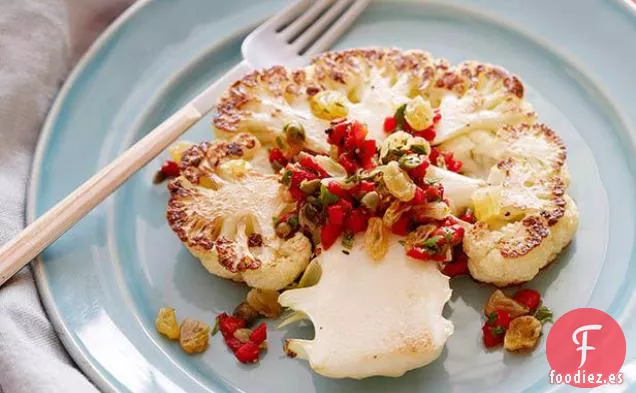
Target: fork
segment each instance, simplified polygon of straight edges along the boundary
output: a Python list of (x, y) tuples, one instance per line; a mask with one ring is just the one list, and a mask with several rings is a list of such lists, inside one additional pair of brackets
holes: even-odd
[(164, 150), (194, 124), (213, 109), (220, 94), (228, 85), (253, 69), (267, 67), (278, 64), (292, 67), (307, 64), (309, 57), (329, 48), (344, 32), (365, 8), (370, 0), (299, 0), (255, 29), (244, 41), (241, 49), (244, 59), (232, 69), (109, 164), (46, 212), (0, 249), (0, 286), (5, 282), (120, 186), (126, 180)]

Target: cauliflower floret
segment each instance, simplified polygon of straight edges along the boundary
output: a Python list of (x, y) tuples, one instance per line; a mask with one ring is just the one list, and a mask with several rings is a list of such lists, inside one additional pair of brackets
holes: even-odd
[[(470, 149), (470, 169), (466, 171), (471, 175), (488, 173), (486, 181), (488, 185), (477, 190), (471, 196), (477, 220), (476, 225), (466, 233), (463, 245), (468, 258), (471, 275), (478, 280), (503, 286), (525, 282), (533, 278), (542, 268), (555, 259), (558, 254), (572, 240), (578, 225), (578, 213), (575, 203), (565, 192), (567, 185), (566, 170), (564, 166), (566, 156), (565, 147), (553, 131), (541, 124), (504, 128), (492, 134), (492, 149)], [(458, 138), (471, 138), (477, 131)], [(456, 143), (453, 139), (446, 146)], [(497, 163), (488, 169), (491, 162)]]
[(171, 181), (168, 186), (171, 196), (167, 210), (167, 218), (171, 227), (194, 256), (198, 257), (209, 272), (222, 277), (244, 282), (251, 287), (276, 290), (286, 287), (306, 268), (311, 255), (311, 243), (305, 236), (299, 233), (286, 240), (279, 238), (274, 231), (272, 218), (293, 207), (293, 203), (289, 202), (287, 192), (278, 181), (276, 175), (266, 175), (252, 168), (243, 160), (237, 160), (237, 157), (250, 158), (258, 148), (258, 141), (252, 136), (240, 134), (229, 142), (202, 143), (194, 146), (184, 153), (181, 162), (182, 176)]
[(319, 152), (327, 152), (329, 148), (324, 132), (331, 120), (341, 117), (348, 117), (367, 123), (370, 137), (380, 141), (384, 139), (383, 124), (385, 117), (393, 115), (398, 106), (409, 101), (419, 94), (427, 94), (431, 90), (436, 77), (449, 68), (444, 60), (435, 60), (428, 53), (416, 50), (402, 51), (395, 49), (375, 49), (356, 49), (339, 52), (328, 52), (316, 57), (309, 67), (291, 71), (279, 66), (261, 71), (255, 71), (233, 84), (221, 99), (213, 122), (217, 131), (223, 135), (244, 131), (252, 133), (267, 143), (282, 133), (285, 125), (293, 121), (301, 125), (305, 131), (305, 144), (309, 149)]
[(524, 88), (520, 80), (500, 67), (469, 61), (460, 64), (443, 74), (436, 83), (436, 93), (440, 98), (439, 108), (441, 115), (441, 120), (437, 127), (437, 133), (434, 143), (438, 144), (471, 130), (497, 130), (505, 126), (534, 123), (536, 117), (531, 105), (523, 100)]
[(451, 293), (447, 277), (442, 274), (434, 263), (422, 263), (406, 256), (403, 247), (394, 236), (388, 239), (389, 246), (385, 256), (375, 261), (366, 251), (364, 241), (359, 234), (349, 255), (342, 253), (340, 247), (333, 247), (321, 253), (316, 260), (321, 268), (322, 274), (317, 284), (309, 287), (284, 291), (279, 298), (280, 304), (296, 311), (292, 320), (308, 317), (314, 325), (315, 335), (314, 340), (291, 339), (286, 341), (285, 348), (289, 355), (308, 360), (313, 370), (322, 375), (334, 378), (362, 378), (379, 375), (397, 377), (412, 369), (431, 363), (440, 355), (447, 339), (454, 332), (453, 324), (442, 316), (443, 305), (450, 299)]

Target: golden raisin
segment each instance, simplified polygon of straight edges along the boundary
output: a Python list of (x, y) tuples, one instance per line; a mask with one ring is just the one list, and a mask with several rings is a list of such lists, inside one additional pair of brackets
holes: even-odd
[(400, 218), (402, 214), (410, 210), (411, 206), (407, 204), (403, 203), (398, 200), (394, 200), (389, 206), (385, 212), (383, 219), (384, 226), (391, 228)]
[(178, 340), (180, 336), (180, 333), (175, 311), (173, 308), (161, 308), (159, 311), (155, 322), (156, 330), (168, 338), (172, 340)]
[(365, 234), (365, 248), (367, 252), (374, 260), (379, 261), (386, 255), (389, 247), (389, 240), (390, 232), (385, 227), (381, 218), (374, 217), (369, 220), (368, 227)]
[(533, 316), (527, 315), (516, 318), (511, 321), (504, 338), (504, 348), (509, 351), (527, 350), (535, 347), (541, 334), (542, 325), (540, 321)]
[(183, 350), (188, 353), (199, 353), (205, 351), (208, 347), (210, 332), (210, 326), (200, 321), (185, 318), (181, 325), (180, 332), (180, 344)]
[(281, 314), (282, 309), (278, 302), (279, 293), (274, 290), (255, 289), (250, 290), (247, 296), (247, 303), (252, 307), (260, 314), (267, 318), (276, 318)]
[(496, 290), (490, 297), (484, 309), (485, 315), (490, 315), (498, 310), (505, 311), (509, 313), (511, 318), (514, 319), (521, 316), (529, 314), (530, 311), (527, 307), (511, 298), (507, 297), (501, 290)]

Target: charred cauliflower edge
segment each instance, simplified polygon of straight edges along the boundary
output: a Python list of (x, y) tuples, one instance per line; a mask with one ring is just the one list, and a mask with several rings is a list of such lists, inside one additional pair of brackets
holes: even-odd
[(246, 134), (238, 134), (229, 141), (204, 142), (191, 147), (183, 154), (180, 162), (181, 176), (170, 181), (168, 185), (170, 196), (166, 215), (169, 225), (193, 255), (199, 259), (210, 273), (237, 281), (244, 281), (251, 287), (276, 290), (286, 287), (304, 270), (310, 259), (312, 246), (308, 238), (299, 233), (286, 240), (277, 237), (272, 226), (272, 217), (291, 206), (285, 191), (275, 175), (266, 175), (247, 166), (238, 169), (236, 173), (221, 170), (224, 164), (252, 158), (261, 145), (256, 138)]

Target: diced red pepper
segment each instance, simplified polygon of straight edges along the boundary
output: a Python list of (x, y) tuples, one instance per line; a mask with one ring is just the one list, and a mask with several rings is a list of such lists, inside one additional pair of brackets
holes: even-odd
[(427, 159), (418, 166), (408, 171), (410, 177), (418, 179), (420, 178), (424, 178), (426, 174), (427, 170), (430, 165), (430, 164)]
[(458, 224), (457, 220), (452, 216), (448, 215), (442, 222), (442, 226), (452, 226)]
[(485, 325), (482, 327), (483, 337), (483, 343), (486, 348), (491, 348), (495, 347), (499, 345), (503, 342), (504, 336), (496, 334), (493, 331), (494, 327)]
[(287, 165), (288, 161), (281, 149), (277, 148), (272, 148), (271, 150), (270, 148), (268, 159), (269, 157), (269, 162), (273, 164), (276, 163), (283, 167)]
[(327, 188), (329, 192), (337, 196), (341, 199), (348, 199), (351, 197), (348, 191), (349, 190), (346, 190), (335, 181), (330, 181), (327, 187)]
[(430, 163), (436, 166), (438, 166), (438, 160), (441, 154), (439, 150), (437, 148), (433, 147), (429, 155), (429, 159)]
[(235, 331), (240, 328), (244, 328), (246, 324), (245, 320), (237, 317), (231, 316), (225, 313), (223, 313), (218, 316), (218, 327), (224, 337), (225, 338), (229, 337), (233, 337)]
[(301, 201), (305, 199), (306, 195), (304, 192), (302, 192), (298, 186), (291, 186), (289, 190), (291, 194), (293, 199), (296, 201)]
[(343, 121), (334, 125), (329, 129), (327, 130), (328, 136), (328, 143), (334, 145), (341, 145), (343, 142), (346, 134), (350, 123)]
[(365, 181), (363, 180), (357, 185), (359, 186), (358, 191), (365, 194), (369, 192), (371, 192), (375, 190), (375, 183), (369, 181)]
[(321, 228), (321, 244), (325, 250), (330, 248), (335, 242), (342, 233), (343, 229), (341, 226), (328, 223)]
[(430, 254), (426, 251), (422, 249), (417, 247), (413, 247), (407, 251), (407, 255), (415, 259), (421, 260), (428, 261), (432, 259), (432, 255)]
[(242, 342), (238, 339), (237, 338), (232, 336), (233, 337), (228, 337), (224, 339), (225, 342), (228, 347), (231, 351), (235, 353), (237, 351), (243, 346), (243, 342)]
[(445, 265), (442, 271), (444, 274), (452, 278), (461, 275), (468, 274), (468, 260), (466, 255), (462, 250), (457, 250), (453, 261)]
[(162, 165), (160, 170), (165, 176), (170, 177), (175, 177), (179, 176), (180, 172), (179, 165), (174, 161), (170, 160), (166, 160)]
[(434, 140), (436, 136), (436, 131), (432, 126), (420, 131), (414, 131), (413, 134), (414, 136), (418, 136), (423, 138), (430, 142)]
[(298, 162), (303, 167), (311, 170), (318, 174), (321, 178), (329, 177), (329, 175), (311, 156), (307, 155), (303, 155)]
[(254, 342), (254, 343), (259, 345), (264, 342), (267, 338), (267, 326), (265, 323), (261, 323), (257, 328), (255, 328), (250, 336), (250, 341)]
[(531, 311), (536, 309), (540, 305), (541, 301), (541, 296), (537, 291), (530, 289), (524, 288), (517, 291), (513, 298), (518, 302), (528, 307)]
[(412, 205), (418, 205), (423, 203), (426, 202), (426, 195), (424, 191), (421, 187), (416, 187), (416, 188), (414, 196), (408, 203)]
[(343, 225), (345, 216), (347, 213), (342, 205), (337, 203), (337, 204), (330, 205), (327, 209), (328, 221), (330, 224), (339, 226)]
[(440, 111), (436, 111), (436, 113), (434, 115), (433, 119), (432, 119), (434, 124), (436, 124), (440, 121), (442, 117), (441, 113), (438, 112)]
[(291, 185), (294, 186), (300, 186), (301, 182), (304, 180), (310, 181), (312, 180), (319, 179), (317, 175), (306, 170), (295, 168), (292, 170), (291, 181)]
[(448, 152), (450, 153), (444, 153), (444, 157), (447, 169), (453, 172), (459, 173), (463, 167), (463, 163), (458, 160), (454, 160), (453, 153)]
[(453, 247), (462, 243), (464, 237), (465, 231), (463, 227), (457, 224), (448, 227), (452, 230), (452, 234), (450, 239), (450, 243)]
[(239, 348), (235, 353), (235, 357), (242, 363), (248, 364), (251, 363), (257, 363), (260, 351), (259, 345), (251, 341), (248, 341)]
[(353, 150), (361, 146), (364, 141), (368, 131), (364, 124), (356, 121), (352, 122), (352, 123), (350, 128), (344, 139), (344, 148), (348, 150)]
[(361, 208), (357, 208), (352, 211), (350, 215), (347, 219), (345, 223), (346, 230), (352, 233), (357, 233), (365, 231), (368, 225), (369, 218), (365, 211)]
[(446, 252), (441, 252), (433, 254), (430, 257), (431, 260), (438, 262), (445, 262), (446, 260)]
[(385, 118), (383, 126), (384, 132), (389, 133), (390, 133), (394, 132), (397, 126), (397, 121), (394, 116), (389, 116)]
[(351, 153), (343, 153), (339, 155), (338, 162), (344, 167), (348, 174), (353, 174), (357, 169), (357, 165), (355, 161), (356, 160), (351, 157)]
[(507, 329), (509, 326), (511, 320), (511, 316), (507, 311), (497, 310), (493, 316), (494, 317), (488, 316), (489, 319), (486, 324), (493, 327), (501, 327)]
[(404, 236), (408, 235), (410, 223), (410, 218), (407, 216), (403, 214), (398, 221), (394, 223), (391, 229), (393, 233), (397, 235)]
[(428, 202), (432, 202), (441, 200), (442, 198), (442, 194), (439, 188), (435, 186), (430, 186), (424, 189), (425, 197)]
[(459, 218), (462, 220), (469, 223), (473, 223), (474, 224), (476, 220), (473, 209), (468, 208)]
[(371, 139), (366, 139), (368, 140), (364, 140), (360, 146), (359, 151), (359, 157), (360, 157), (362, 161), (373, 158), (376, 155), (377, 151), (377, 145), (375, 140)]

